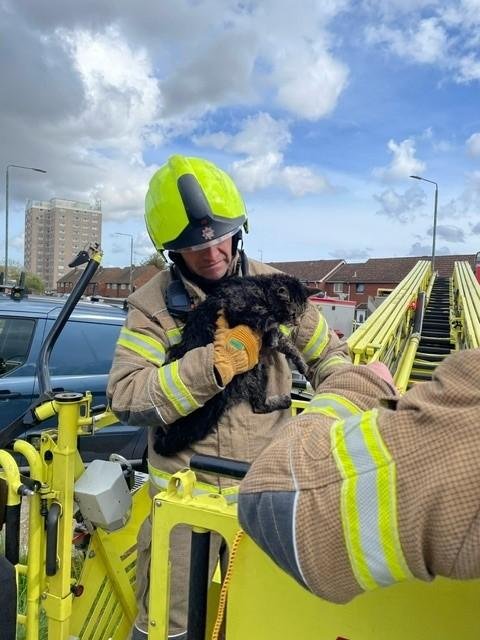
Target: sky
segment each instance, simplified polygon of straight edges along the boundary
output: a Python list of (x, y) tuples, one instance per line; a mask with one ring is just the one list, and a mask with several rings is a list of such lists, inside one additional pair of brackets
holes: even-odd
[[(465, 254), (480, 251), (480, 0), (161, 0), (0, 0), (0, 168), (12, 164), (42, 168), (46, 174), (13, 168), (9, 170), (9, 258), (23, 264), (25, 200), (67, 199), (102, 203), (104, 267), (130, 264), (130, 238), (115, 235), (118, 231), (134, 236), (134, 261), (137, 265), (154, 251), (143, 226), (144, 200), (151, 176), (174, 153), (208, 158), (230, 173), (243, 193), (249, 214), (250, 232), (244, 241), (248, 256), (268, 262), (341, 258), (353, 263), (371, 258), (431, 254), (435, 184), (408, 178), (415, 174), (438, 184), (437, 254)], [(0, 203), (0, 255), (4, 254), (4, 208)], [(5, 178), (1, 180), (0, 202), (5, 202)]]

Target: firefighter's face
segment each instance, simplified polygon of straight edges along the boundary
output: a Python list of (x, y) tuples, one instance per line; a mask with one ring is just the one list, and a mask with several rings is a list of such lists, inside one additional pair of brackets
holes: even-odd
[(182, 256), (188, 268), (197, 275), (206, 279), (214, 281), (220, 279), (226, 274), (232, 259), (232, 238), (230, 237), (222, 242), (211, 247), (199, 250), (188, 250), (182, 252)]

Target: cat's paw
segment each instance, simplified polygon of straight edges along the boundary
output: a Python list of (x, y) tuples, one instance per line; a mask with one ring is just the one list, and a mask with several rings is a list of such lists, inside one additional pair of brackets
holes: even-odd
[(266, 412), (271, 412), (279, 410), (288, 409), (291, 405), (291, 399), (290, 395), (278, 395), (267, 398), (265, 402)]

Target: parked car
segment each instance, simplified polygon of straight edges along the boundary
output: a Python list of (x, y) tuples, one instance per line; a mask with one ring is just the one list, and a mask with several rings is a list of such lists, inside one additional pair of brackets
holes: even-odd
[[(62, 298), (29, 296), (18, 299), (0, 293), (0, 431), (23, 413), (38, 394), (38, 382), (36, 374), (36, 362), (42, 344), (65, 302)], [(116, 342), (127, 313), (120, 307), (106, 304), (80, 301), (77, 305), (55, 344), (50, 357), (50, 373), (52, 389), (56, 391), (91, 391), (94, 405), (106, 404), (106, 385)], [(90, 436), (82, 436), (79, 441), (79, 447), (85, 462), (98, 458), (108, 459), (110, 453), (118, 453), (136, 465), (146, 465), (147, 432), (145, 428), (117, 424), (105, 428)], [(30, 439), (38, 432), (38, 427), (24, 433), (22, 437)], [(41, 425), (50, 427), (55, 423), (53, 419)]]

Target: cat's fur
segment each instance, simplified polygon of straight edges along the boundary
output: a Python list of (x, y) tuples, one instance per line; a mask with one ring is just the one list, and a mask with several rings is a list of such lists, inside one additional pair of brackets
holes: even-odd
[[(207, 345), (213, 342), (219, 310), (223, 310), (230, 328), (242, 323), (259, 332), (262, 337), (262, 352), (273, 349), (285, 354), (301, 373), (305, 374), (306, 366), (301, 354), (289, 338), (279, 331), (279, 324), (292, 325), (306, 308), (308, 292), (298, 279), (284, 274), (273, 274), (230, 278), (188, 314), (180, 343), (168, 351), (168, 363), (178, 359), (194, 348)], [(156, 452), (168, 457), (204, 438), (215, 429), (220, 418), (229, 407), (242, 400), (248, 400), (256, 413), (266, 413), (290, 407), (290, 395), (266, 397), (267, 371), (261, 362), (248, 372), (235, 376), (227, 386), (198, 409), (164, 428), (157, 427), (154, 447)]]

